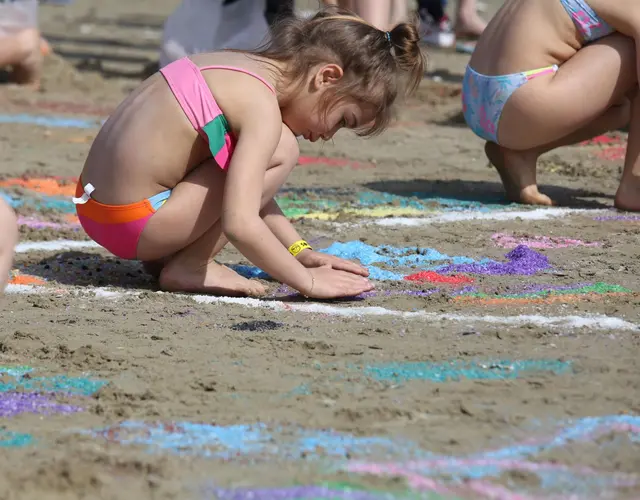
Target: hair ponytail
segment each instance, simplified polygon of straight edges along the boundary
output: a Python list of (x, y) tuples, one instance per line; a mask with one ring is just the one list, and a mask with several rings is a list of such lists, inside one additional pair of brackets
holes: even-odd
[(400, 23), (393, 28), (389, 33), (390, 41), (396, 62), (400, 71), (406, 75), (406, 81), (407, 85), (406, 90), (407, 94), (413, 93), (418, 87), (423, 77), (426, 64), (425, 58), (419, 45), (420, 39), (419, 32), (415, 25), (408, 23)]

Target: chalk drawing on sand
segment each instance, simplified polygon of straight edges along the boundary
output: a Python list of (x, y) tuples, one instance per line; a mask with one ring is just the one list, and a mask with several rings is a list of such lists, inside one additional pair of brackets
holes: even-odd
[(572, 215), (592, 215), (603, 213), (604, 210), (561, 208), (554, 207), (550, 208), (538, 208), (527, 210), (510, 210), (489, 212), (487, 213), (470, 211), (468, 212), (456, 212), (436, 214), (419, 218), (401, 217), (375, 219), (354, 223), (342, 223), (342, 225), (359, 227), (360, 226), (373, 224), (388, 227), (417, 227), (425, 225), (469, 221), (504, 221), (521, 219), (522, 220), (546, 220), (556, 218), (566, 217)]
[[(404, 196), (377, 192), (351, 192), (327, 189), (311, 190), (285, 190), (278, 194), (277, 199), (285, 214), (291, 218), (308, 218), (330, 221), (338, 219), (342, 214), (374, 219), (381, 225), (419, 225), (427, 223), (453, 222), (467, 220), (511, 220), (517, 218), (536, 220), (569, 215), (575, 213), (586, 212), (586, 210), (556, 208), (523, 210), (520, 205), (473, 201), (445, 198), (429, 193), (408, 193)], [(41, 177), (37, 178), (14, 178), (0, 181), (0, 188), (7, 189), (21, 188), (20, 194), (0, 190), (0, 195), (15, 208), (30, 209), (34, 211), (53, 210), (73, 217), (68, 223), (78, 224), (71, 198), (74, 194), (77, 178)], [(336, 163), (337, 159), (323, 158), (301, 158), (301, 162), (306, 164), (319, 163)], [(360, 168), (359, 164), (345, 160), (340, 165)], [(589, 213), (599, 213), (593, 210)]]
[(491, 238), (495, 245), (504, 248), (516, 248), (517, 246), (524, 245), (530, 248), (545, 249), (552, 249), (576, 247), (598, 247), (602, 245), (600, 242), (587, 242), (577, 239), (538, 235), (530, 236), (517, 236), (504, 233), (494, 233)]
[(0, 375), (2, 375), (2, 380), (0, 380), (0, 393), (13, 392), (61, 393), (74, 395), (89, 396), (95, 393), (108, 382), (85, 377), (69, 377), (64, 375), (44, 376), (33, 376), (33, 369), (29, 367), (0, 367)]
[[(410, 382), (421, 382), (444, 383), (466, 380), (512, 380), (537, 375), (563, 375), (573, 372), (572, 362), (550, 359), (503, 360), (489, 360), (432, 362), (424, 361), (408, 362), (404, 361), (375, 363), (356, 365), (349, 364), (345, 366), (333, 363), (320, 366), (313, 364), (317, 368), (321, 368), (328, 378), (322, 377), (322, 381), (344, 381), (347, 376), (350, 384), (355, 392), (357, 387), (372, 381), (387, 384), (394, 388)], [(287, 396), (304, 396), (314, 394), (319, 379), (315, 378), (312, 382), (302, 383), (287, 393)]]
[[(185, 297), (202, 304), (231, 304), (253, 308), (260, 308), (278, 311), (297, 312), (351, 318), (360, 318), (366, 316), (391, 316), (409, 320), (418, 320), (438, 324), (449, 322), (466, 325), (483, 324), (517, 327), (531, 325), (536, 325), (555, 330), (578, 328), (601, 330), (615, 330), (638, 331), (640, 327), (636, 324), (617, 317), (596, 314), (557, 316), (529, 315), (505, 316), (485, 315), (443, 314), (426, 311), (404, 311), (372, 306), (358, 307), (340, 306), (316, 303), (294, 303), (274, 300), (268, 301), (253, 298), (219, 297), (204, 295), (186, 295)], [(6, 289), (6, 294), (32, 294), (65, 293), (92, 298), (103, 298), (116, 300), (138, 294), (141, 292), (130, 292), (102, 287), (85, 287), (65, 290), (39, 286), (9, 284)], [(160, 295), (165, 292), (155, 292)]]
[[(479, 324), (500, 325), (507, 327), (515, 327), (535, 325), (555, 330), (578, 328), (601, 330), (614, 330), (639, 331), (638, 325), (620, 318), (597, 314), (557, 316), (529, 315), (506, 316), (484, 315), (444, 314), (424, 310), (404, 311), (372, 306), (342, 306), (318, 303), (296, 303), (274, 300), (263, 300), (250, 298), (220, 297), (205, 295), (183, 295), (187, 298), (201, 304), (230, 304), (253, 308), (261, 308), (276, 311), (296, 312), (350, 318), (361, 318), (365, 316), (390, 316), (408, 320), (423, 321), (438, 324), (450, 322), (470, 326)], [(117, 300), (141, 293), (102, 287), (87, 287), (64, 289), (53, 289), (47, 286), (19, 285), (9, 284), (6, 289), (6, 294), (31, 294), (68, 293), (78, 297), (101, 298)]]
[[(463, 256), (451, 256), (444, 254), (433, 248), (409, 247), (395, 247), (390, 245), (374, 246), (358, 241), (336, 242), (327, 248), (319, 250), (320, 252), (359, 262), (369, 270), (371, 278), (377, 280), (395, 280), (412, 279), (418, 270), (431, 270), (443, 275), (464, 273), (486, 275), (532, 275), (549, 269), (551, 266), (547, 257), (524, 246), (520, 246), (505, 255), (506, 262), (500, 262), (487, 258), (475, 259)], [(230, 266), (244, 277), (269, 278), (264, 272), (254, 266)]]
[(81, 407), (65, 404), (56, 403), (52, 396), (42, 394), (27, 392), (0, 392), (0, 418), (4, 418), (16, 416), (25, 413), (31, 413), (44, 415), (63, 414), (73, 413), (82, 411)]
[(5, 429), (0, 429), (0, 448), (8, 448), (23, 447), (31, 445), (34, 441), (34, 438), (30, 434), (20, 433), (9, 431)]
[(150, 452), (165, 452), (180, 455), (224, 459), (240, 459), (256, 461), (271, 460), (320, 460), (324, 459), (343, 460), (349, 457), (361, 457), (376, 456), (392, 458), (418, 458), (426, 456), (414, 442), (402, 440), (393, 440), (383, 437), (362, 437), (330, 430), (311, 430), (292, 425), (271, 427), (263, 423), (222, 426), (203, 423), (181, 422), (164, 423), (158, 422), (125, 421), (111, 427), (80, 432), (124, 445), (144, 446)]
[(594, 283), (580, 283), (568, 285), (539, 285), (531, 284), (520, 287), (520, 290), (509, 293), (489, 293), (479, 292), (474, 289), (458, 293), (453, 291), (454, 301), (468, 303), (476, 305), (515, 305), (538, 304), (571, 303), (598, 297), (608, 297), (629, 296), (635, 293), (631, 290), (618, 285), (614, 285), (601, 282)]
[(520, 378), (528, 374), (547, 373), (559, 375), (569, 373), (572, 368), (571, 362), (552, 360), (538, 359), (536, 360), (498, 360), (476, 361), (453, 361), (441, 363), (427, 362), (398, 362), (371, 364), (357, 370), (366, 377), (377, 381), (390, 382), (396, 384), (416, 380), (439, 382), (458, 381), (463, 379), (476, 380), (504, 380)]
[[(374, 490), (356, 485), (343, 483), (325, 483), (320, 485), (301, 485), (269, 488), (263, 487), (240, 487), (232, 488), (210, 487), (202, 488), (206, 500), (246, 500), (443, 500), (442, 496), (422, 492), (418, 493), (411, 491), (386, 491)], [(457, 500), (456, 498), (449, 496), (446, 500)]]
[[(414, 490), (444, 494), (457, 494), (480, 499), (528, 500), (535, 498), (594, 498), (613, 497), (614, 492), (622, 493), (640, 485), (640, 475), (597, 470), (587, 466), (567, 466), (559, 462), (537, 457), (552, 455), (553, 451), (583, 443), (593, 443), (602, 435), (618, 435), (620, 440), (640, 445), (640, 417), (620, 415), (586, 418), (562, 423), (553, 434), (541, 438), (533, 437), (526, 441), (464, 456), (432, 456), (425, 460), (402, 462), (371, 462), (352, 461), (345, 468), (352, 473), (402, 478)], [(536, 481), (508, 481), (511, 473), (525, 473), (536, 477)]]

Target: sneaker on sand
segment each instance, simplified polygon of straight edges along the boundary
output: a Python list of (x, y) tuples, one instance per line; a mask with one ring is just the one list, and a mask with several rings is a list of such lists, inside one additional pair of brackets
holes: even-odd
[(456, 40), (455, 34), (451, 26), (449, 19), (445, 16), (440, 22), (436, 22), (431, 16), (425, 15), (421, 15), (420, 26), (421, 39), (425, 44), (439, 48), (450, 48), (454, 47)]

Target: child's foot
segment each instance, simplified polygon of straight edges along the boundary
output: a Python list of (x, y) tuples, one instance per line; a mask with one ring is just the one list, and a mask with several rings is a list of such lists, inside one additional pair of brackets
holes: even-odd
[(539, 192), (535, 180), (537, 161), (538, 156), (534, 153), (508, 150), (492, 142), (487, 142), (485, 146), (485, 153), (490, 162), (497, 170), (500, 176), (508, 198), (512, 201), (519, 203), (537, 205), (553, 205), (552, 200), (547, 196)]
[(640, 211), (640, 178), (632, 178), (631, 181), (624, 180), (620, 185), (615, 196), (614, 206), (620, 210), (629, 211)]
[(165, 291), (182, 292), (196, 292), (227, 296), (260, 296), (266, 293), (264, 286), (257, 281), (246, 279), (227, 267), (211, 261), (208, 265), (194, 268), (187, 268), (181, 263), (169, 262), (163, 269), (159, 277), (160, 288)]

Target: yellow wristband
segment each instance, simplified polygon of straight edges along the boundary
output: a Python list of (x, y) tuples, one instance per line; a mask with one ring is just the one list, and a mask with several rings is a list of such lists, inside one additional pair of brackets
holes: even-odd
[(299, 253), (306, 249), (312, 250), (312, 248), (309, 244), (309, 243), (304, 240), (299, 240), (291, 245), (288, 249), (292, 256), (296, 257)]

